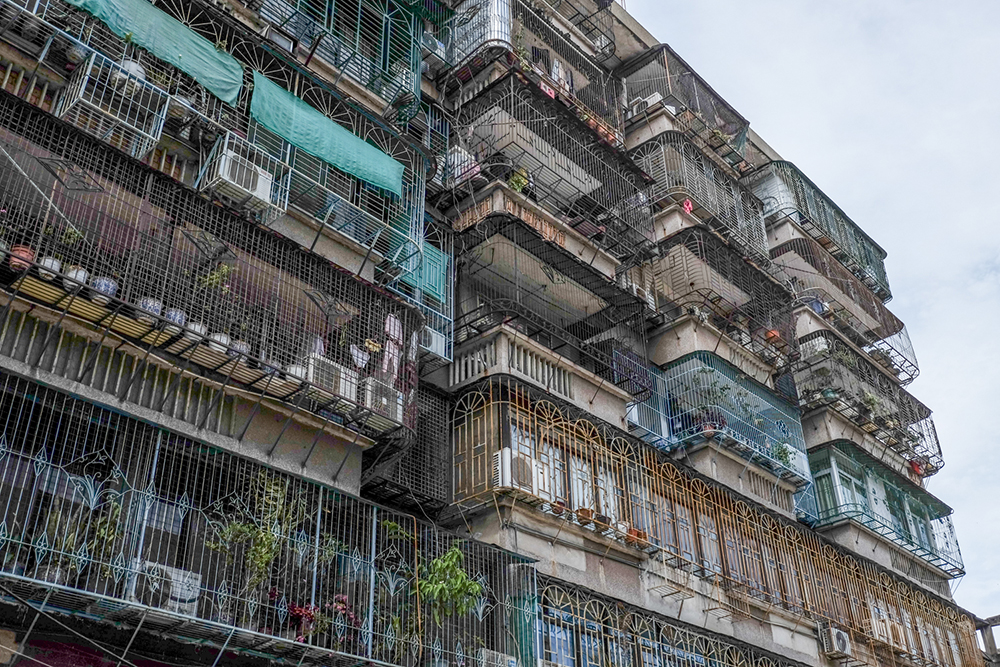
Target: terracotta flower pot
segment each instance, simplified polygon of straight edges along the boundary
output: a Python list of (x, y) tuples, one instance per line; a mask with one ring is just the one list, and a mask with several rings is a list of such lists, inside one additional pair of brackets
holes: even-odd
[(14, 245), (10, 250), (9, 264), (11, 269), (18, 272), (27, 270), (31, 265), (35, 257), (35, 251), (30, 246), (24, 245)]

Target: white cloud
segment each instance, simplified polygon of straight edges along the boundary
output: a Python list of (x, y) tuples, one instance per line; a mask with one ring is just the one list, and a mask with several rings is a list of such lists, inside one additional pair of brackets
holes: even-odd
[(1000, 69), (994, 65), (1000, 42), (1000, 3), (842, 0), (834, 2), (708, 0), (673, 5), (668, 12), (658, 0), (628, 0), (627, 9), (660, 40), (671, 44), (777, 151), (800, 167), (888, 252), (887, 269), (895, 298), (889, 307), (908, 324), (923, 374), (909, 389), (933, 409), (946, 461), (944, 470), (929, 480), (929, 489), (955, 508), (954, 518), (968, 573), (957, 590), (956, 601), (980, 616), (1000, 614), (1000, 504), (995, 491), (1000, 452), (993, 416), (1000, 415), (1000, 235), (993, 194), (1000, 189)]

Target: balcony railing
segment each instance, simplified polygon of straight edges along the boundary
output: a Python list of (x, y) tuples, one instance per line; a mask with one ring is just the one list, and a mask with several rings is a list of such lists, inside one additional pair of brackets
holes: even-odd
[[(486, 65), (506, 54), (512, 55), (518, 66), (532, 73), (545, 83), (552, 96), (557, 98), (614, 145), (621, 146), (623, 141), (620, 97), (623, 90), (622, 80), (606, 71), (561, 32), (558, 25), (523, 0), (466, 0), (458, 9), (454, 21), (460, 21), (471, 15), (468, 21), (445, 32), (445, 49), (451, 64), (457, 67), (442, 83), (450, 90), (466, 85)], [(563, 0), (558, 4), (562, 9), (573, 11), (576, 5), (572, 0)]]
[(655, 207), (664, 208), (671, 205), (679, 205), (736, 245), (746, 256), (755, 261), (767, 263), (768, 250), (762, 205), (749, 191), (713, 163), (693, 144), (679, 132), (667, 131), (629, 152), (638, 165), (656, 181), (649, 195), (650, 201)]
[(770, 366), (784, 369), (798, 354), (791, 307), (792, 297), (788, 291), (714, 235), (704, 229), (690, 228), (675, 234), (659, 244), (660, 255), (652, 264), (660, 308), (680, 315), (691, 314), (719, 329), (727, 338), (756, 356)]
[[(38, 35), (51, 46), (38, 52), (38, 77), (47, 81), (36, 103), (44, 108), (51, 96), (52, 111), (74, 125), (180, 181), (199, 188), (234, 207), (271, 223), (290, 206), (313, 218), (320, 228), (334, 229), (377, 256), (379, 281), (392, 282), (420, 265), (420, 233), (423, 210), (423, 159), (388, 128), (346, 105), (330, 88), (272, 56), (232, 25), (190, 2), (179, 8), (170, 2), (160, 7), (203, 32), (202, 36), (230, 46), (248, 64), (243, 92), (235, 107), (220, 101), (188, 75), (146, 51), (136, 49), (94, 19), (59, 0), (51, 0), (32, 6), (37, 16), (6, 0), (0, 0), (0, 8), (21, 15), (18, 30), (8, 31), (3, 38), (25, 51), (21, 32)], [(405, 165), (402, 198), (373, 186), (288, 144), (249, 118), (249, 71), (260, 67), (288, 89), (295, 83), (301, 97), (330, 116), (336, 108), (339, 120)]]
[(453, 190), (437, 202), (440, 209), (455, 204), (470, 208), (477, 203), (472, 197), (475, 191), (493, 181), (500, 180), (615, 256), (630, 257), (650, 242), (652, 227), (645, 175), (625, 156), (600, 141), (597, 135), (519, 72), (503, 77), (462, 107), (455, 128), (460, 141), (452, 146), (450, 182)]
[(805, 238), (796, 238), (771, 250), (774, 265), (793, 286), (797, 303), (808, 305), (853, 343), (865, 351), (871, 359), (885, 368), (905, 385), (917, 377), (919, 369), (905, 325), (889, 311), (876, 295), (816, 242)]
[(810, 454), (810, 464), (816, 475), (817, 499), (819, 503), (818, 527), (849, 519), (862, 525), (953, 577), (963, 576), (964, 568), (950, 516), (952, 510), (921, 487), (900, 476), (845, 440)]
[(642, 351), (645, 302), (619, 288), (616, 284), (572, 254), (546, 241), (540, 233), (519, 220), (501, 215), (489, 217), (456, 237), (456, 255), (460, 264), (459, 289), (456, 312), (456, 340), (462, 342), (505, 322), (531, 338), (537, 338), (566, 357), (634, 395), (644, 397), (648, 391), (648, 380), (644, 372), (645, 365), (628, 354), (630, 346)]
[(310, 58), (321, 59), (389, 104), (404, 105), (411, 108), (410, 117), (420, 107), (420, 65), (419, 50), (422, 31), (416, 32), (418, 23), (406, 3), (397, 3), (384, 0), (368, 0), (364, 3), (302, 0), (262, 0), (259, 11), (260, 17), (293, 36), (302, 49), (310, 54)]
[(750, 461), (769, 469), (798, 486), (807, 485), (811, 479), (798, 408), (748, 378), (737, 369), (710, 352), (695, 352), (670, 364), (664, 371), (667, 409), (673, 447), (714, 439)]
[[(771, 609), (778, 607), (805, 620), (834, 623), (851, 633), (858, 647), (884, 641), (871, 628), (872, 604), (911, 620), (911, 627), (941, 627), (939, 639), (956, 660), (928, 660), (936, 664), (979, 664), (972, 620), (906, 582), (890, 577), (878, 566), (827, 545), (817, 533), (752, 506), (661, 458), (658, 453), (614, 428), (596, 421), (501, 377), (485, 383), (460, 398), (455, 407), (453, 426), (456, 501), (468, 507), (484, 506), (495, 513), (496, 502), (516, 498), (516, 507), (533, 506), (564, 524), (562, 530), (583, 537), (606, 537), (653, 553), (652, 563), (662, 563), (664, 575), (698, 577), (714, 583), (719, 604), (738, 614), (734, 599)], [(927, 649), (919, 636), (907, 635), (896, 652), (926, 659)]]
[[(414, 518), (236, 456), (12, 376), (0, 374), (0, 424), (7, 444), (0, 465), (2, 543), (0, 547), (0, 587), (26, 601), (56, 612), (182, 638), (272, 659), (324, 665), (353, 661), (405, 666), (479, 659), (486, 651), (526, 658), (536, 649), (529, 633), (509, 633), (507, 627), (531, 626), (535, 613), (533, 568), (521, 558), (489, 546), (447, 534)], [(464, 591), (446, 600), (430, 590), (444, 558), (456, 564)]]
[(795, 382), (803, 410), (829, 406), (906, 461), (914, 474), (926, 477), (935, 474), (944, 464), (940, 447), (930, 410), (873, 363), (850, 347), (829, 330), (820, 330), (800, 339), (802, 361), (795, 373)]
[(771, 220), (790, 219), (819, 242), (883, 301), (889, 301), (891, 294), (884, 264), (886, 253), (828, 197), (792, 163), (779, 161), (769, 163), (740, 180), (764, 203), (764, 214)]
[(130, 340), (165, 363), (211, 376), (261, 395), (268, 395), (377, 437), (413, 423), (417, 314), (379, 289), (362, 282), (284, 240), (244, 221), (152, 170), (140, 166), (101, 143), (23, 103), (5, 98), (0, 118), (5, 144), (0, 152), (0, 204), (4, 218), (3, 288), (14, 297), (45, 305), (60, 315), (91, 323), (97, 330)]
[(712, 151), (728, 166), (741, 173), (751, 167), (745, 160), (749, 124), (737, 111), (724, 100), (668, 46), (663, 44), (630, 62), (619, 72), (625, 79), (629, 97), (629, 115), (641, 117), (643, 110), (661, 103), (670, 109), (691, 138)]

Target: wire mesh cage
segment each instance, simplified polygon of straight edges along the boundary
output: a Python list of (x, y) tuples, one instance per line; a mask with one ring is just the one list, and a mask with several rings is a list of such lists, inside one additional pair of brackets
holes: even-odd
[(792, 297), (789, 292), (708, 230), (689, 227), (659, 243), (660, 256), (652, 262), (658, 300), (662, 309), (677, 311), (675, 315), (691, 314), (719, 329), (726, 337), (777, 368), (785, 368), (799, 354), (792, 313)]
[[(6, 502), (0, 512), (4, 529), (2, 582), (29, 600), (46, 599), (50, 609), (172, 633), (182, 624), (184, 637), (280, 657), (294, 657), (312, 664), (344, 664), (349, 659), (410, 666), (425, 665), (433, 656), (462, 654), (461, 644), (508, 653), (534, 650), (531, 644), (520, 647), (503, 629), (512, 611), (533, 596), (534, 579), (518, 570), (531, 565), (511, 554), (439, 531), (408, 516), (178, 436), (111, 411), (4, 374), (0, 378), (0, 428), (5, 446), (0, 478)], [(466, 583), (445, 595), (428, 586), (441, 583), (444, 557), (453, 577), (459, 572)]]
[(886, 253), (828, 197), (791, 162), (777, 161), (763, 166), (743, 178), (742, 182), (763, 202), (765, 215), (772, 221), (791, 220), (818, 241), (881, 299), (888, 302), (891, 295), (884, 264)]
[(919, 368), (905, 325), (891, 313), (873, 292), (815, 241), (805, 238), (795, 238), (772, 249), (773, 268), (780, 272), (796, 295), (796, 303), (807, 305), (826, 320), (853, 343), (865, 351), (871, 359), (893, 374), (905, 386), (919, 375)]
[[(386, 125), (345, 101), (331, 86), (265, 48), (229, 17), (217, 16), (195, 3), (166, 2), (160, 8), (203, 37), (228, 49), (245, 67), (242, 91), (235, 106), (224, 103), (179, 69), (114, 35), (105, 25), (60, 0), (50, 0), (36, 6), (40, 24), (50, 31), (61, 48), (47, 50), (40, 60), (49, 67), (42, 72), (71, 70), (74, 75), (54, 110), (71, 122), (186, 184), (201, 187), (238, 209), (256, 215), (263, 222), (272, 222), (290, 205), (324, 229), (333, 230), (379, 255), (379, 281), (391, 282), (420, 266), (425, 162), (422, 154)], [(252, 120), (249, 114), (253, 69), (261, 72), (284, 88), (292, 90), (314, 108), (404, 165), (401, 197), (370, 184), (291, 145)], [(61, 80), (54, 80), (52, 90), (62, 87)], [(88, 94), (79, 102), (77, 89)], [(121, 92), (142, 92), (127, 97)]]
[(580, 6), (570, 0), (561, 0), (555, 9), (539, 4), (532, 5), (522, 0), (468, 0), (458, 7), (453, 21), (456, 25), (448, 31), (446, 39), (451, 62), (458, 68), (440, 80), (448, 92), (465, 87), (488, 64), (505, 54), (515, 56), (508, 62), (538, 77), (554, 95), (566, 102), (593, 130), (603, 132), (617, 146), (623, 142), (621, 108), (622, 80), (604, 69), (559, 30), (559, 22), (548, 13), (576, 13)]
[(624, 77), (631, 114), (636, 115), (648, 108), (661, 103), (671, 109), (682, 126), (714, 152), (728, 165), (740, 172), (750, 167), (745, 160), (749, 123), (731, 106), (727, 103), (685, 62), (667, 45), (661, 44), (623, 68), (619, 73)]
[(685, 356), (669, 364), (664, 371), (667, 407), (672, 441), (675, 445), (696, 444), (712, 438), (726, 445), (743, 457), (767, 468), (798, 486), (809, 484), (811, 478), (798, 408), (751, 379), (715, 354), (699, 351)]
[(363, 487), (363, 496), (386, 505), (433, 519), (451, 502), (451, 472), (452, 466), (450, 446), (450, 402), (448, 397), (425, 385), (421, 385), (417, 394), (419, 416), (414, 443), (403, 455), (382, 470), (375, 473)]
[(682, 205), (705, 224), (728, 239), (752, 260), (765, 263), (769, 260), (762, 205), (749, 191), (713, 163), (692, 143), (679, 132), (667, 131), (630, 151), (632, 157), (640, 167), (654, 179), (655, 183), (649, 195), (654, 208), (662, 209), (675, 204)]
[(438, 207), (464, 202), (475, 190), (490, 182), (498, 180), (619, 258), (632, 256), (649, 242), (652, 224), (645, 177), (632, 162), (599, 140), (598, 136), (535, 86), (515, 73), (501, 79), (462, 108), (456, 121), (452, 152), (456, 166), (451, 175), (452, 193)]
[(168, 95), (139, 76), (134, 61), (115, 62), (94, 51), (74, 72), (59, 105), (57, 115), (96, 136), (103, 138), (134, 157), (141, 158), (146, 156), (160, 138), (168, 106)]
[(287, 241), (239, 218), (165, 177), (23, 103), (5, 99), (0, 120), (3, 131), (0, 161), (0, 198), (4, 212), (4, 242), (27, 260), (5, 264), (3, 280), (7, 290), (137, 342), (163, 359), (290, 402), (377, 436), (414, 422), (418, 314), (384, 292), (357, 279)]
[(325, 0), (262, 0), (259, 11), (262, 18), (294, 38), (291, 46), (299, 45), (310, 53), (310, 57), (320, 59), (363, 86), (389, 104), (408, 107), (408, 117), (412, 116), (420, 104), (420, 63), (418, 23), (408, 4), (377, 0), (329, 2)]
[(810, 454), (810, 465), (815, 472), (817, 500), (819, 504), (818, 525), (827, 525), (848, 518), (865, 526), (923, 560), (955, 577), (964, 575), (964, 566), (950, 517), (953, 510), (917, 484), (898, 474), (848, 441), (838, 441)]
[(903, 388), (883, 370), (827, 329), (805, 335), (800, 341), (802, 362), (794, 371), (802, 408), (807, 409), (829, 406), (890, 450), (907, 461), (915, 474), (924, 477), (935, 474), (944, 464), (940, 447), (930, 410)]
[(636, 353), (645, 353), (643, 333), (644, 303), (571, 254), (552, 246), (535, 230), (508, 216), (500, 215), (485, 219), (456, 237), (456, 255), (459, 266), (459, 285), (456, 303), (456, 341), (468, 340), (501, 324), (507, 324), (636, 396), (644, 397), (649, 388), (644, 359)]

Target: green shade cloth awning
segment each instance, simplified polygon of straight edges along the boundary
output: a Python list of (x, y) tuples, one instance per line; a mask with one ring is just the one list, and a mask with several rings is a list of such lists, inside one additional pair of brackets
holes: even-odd
[(118, 36), (128, 40), (191, 76), (217, 97), (230, 105), (236, 104), (243, 81), (242, 66), (230, 54), (219, 50), (210, 42), (145, 0), (66, 0), (71, 4), (89, 13), (103, 22)]
[(255, 71), (251, 110), (251, 117), (269, 130), (293, 145), (343, 171), (367, 182), (401, 196), (404, 166), (378, 149), (328, 118), (307, 103)]

